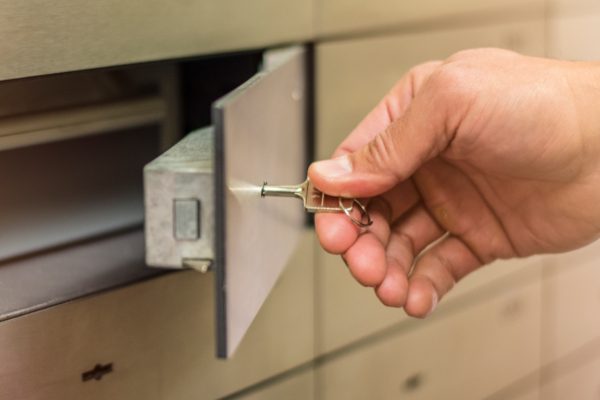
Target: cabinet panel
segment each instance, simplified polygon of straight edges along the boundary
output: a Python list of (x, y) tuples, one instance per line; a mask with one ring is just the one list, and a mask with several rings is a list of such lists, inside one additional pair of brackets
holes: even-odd
[(420, 63), (432, 60), (445, 58), (462, 49), (478, 47), (496, 47), (507, 48), (527, 54), (540, 56), (544, 55), (544, 23), (542, 19), (535, 19), (527, 22), (502, 24), (479, 28), (449, 30), (428, 33), (395, 35), (318, 44), (316, 48), (316, 60), (317, 142), (317, 158), (324, 158), (329, 156), (340, 142), (410, 68)]
[(427, 21), (433, 21), (456, 20), (461, 21), (478, 16), (502, 15), (506, 17), (521, 17), (534, 14), (541, 11), (544, 5), (544, 0), (532, 0), (522, 1), (514, 0), (504, 1), (496, 0), (492, 1), (458, 0), (453, 1), (429, 0), (417, 2), (386, 0), (378, 0), (367, 2), (356, 0), (322, 0), (316, 9), (318, 34), (332, 34), (389, 27), (395, 24), (403, 24)]
[(548, 5), (552, 15), (555, 16), (584, 16), (596, 12), (596, 13), (600, 11), (600, 3), (595, 0), (548, 0)]
[(600, 59), (600, 49), (597, 45), (597, 38), (600, 33), (600, 5), (597, 5), (595, 10), (585, 12), (572, 15), (566, 12), (557, 12), (556, 15), (548, 20), (549, 41), (548, 50), (548, 55), (555, 58), (571, 60), (596, 61)]
[(596, 342), (595, 359), (584, 360), (575, 365), (571, 365), (558, 373), (548, 377), (543, 383), (541, 389), (541, 395), (540, 399), (549, 400), (575, 399), (580, 400), (598, 400), (600, 397), (600, 350), (600, 343)]
[(313, 368), (308, 370), (276, 382), (263, 389), (258, 390), (249, 394), (236, 397), (236, 399), (243, 400), (310, 400), (314, 398), (314, 372)]
[(547, 259), (548, 267), (545, 271), (544, 288), (543, 327), (545, 334), (543, 338), (544, 363), (550, 362), (566, 355), (593, 339), (600, 338), (600, 317), (598, 311), (600, 307), (600, 241), (587, 247), (574, 252), (564, 254)]
[[(282, 275), (233, 359), (225, 361), (215, 359), (214, 292), (213, 274), (204, 275), (193, 271), (179, 272), (114, 291), (75, 301), (3, 322), (0, 327), (0, 398), (21, 399), (165, 399), (216, 398), (237, 390), (313, 358), (313, 275), (311, 266), (313, 254), (313, 235), (307, 232), (292, 261)], [(99, 380), (91, 379), (82, 383), (82, 373), (94, 371), (96, 364), (105, 369), (112, 363), (112, 370)]]
[(393, 336), (327, 361), (317, 369), (318, 394), (325, 399), (364, 399), (368, 398), (385, 399), (480, 399), (492, 394), (519, 378), (536, 370), (539, 362), (540, 350), (538, 345), (540, 332), (540, 282), (533, 282), (527, 285), (462, 310), (447, 317), (439, 317), (424, 321), (407, 321), (405, 330), (400, 330)]
[(2, 0), (0, 4), (0, 33), (4, 40), (0, 44), (0, 51), (3, 57), (0, 67), (0, 80), (68, 71), (189, 56), (264, 46), (275, 43), (284, 43), (308, 38), (312, 34), (313, 2), (306, 0), (299, 1), (263, 0), (244, 2), (230, 0), (218, 1), (156, 1), (138, 2), (111, 0), (102, 0), (91, 3), (83, 3), (66, 0), (55, 1), (50, 5), (44, 1), (16, 2)]
[[(479, 46), (495, 46), (512, 48), (528, 54), (542, 55), (544, 51), (544, 24), (542, 20), (533, 20), (527, 23), (514, 23), (474, 29), (464, 29), (424, 34), (400, 35), (320, 44), (316, 47), (317, 95), (317, 158), (326, 158), (361, 119), (408, 69), (414, 65), (428, 60), (444, 58), (461, 49)], [(340, 258), (329, 255), (321, 250), (317, 254), (319, 268), (317, 272), (318, 314), (318, 351), (326, 352), (394, 323), (405, 316), (403, 311), (383, 307), (375, 297), (372, 290), (361, 286), (353, 280)], [(511, 261), (483, 269), (462, 281), (444, 301), (518, 270), (525, 265), (529, 265), (530, 261)]]

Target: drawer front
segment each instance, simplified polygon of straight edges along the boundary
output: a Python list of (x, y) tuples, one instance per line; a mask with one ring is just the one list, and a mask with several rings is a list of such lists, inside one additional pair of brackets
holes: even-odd
[(540, 282), (535, 282), (490, 300), (479, 303), (450, 316), (406, 324), (406, 330), (398, 329), (397, 333), (372, 344), (326, 360), (317, 372), (319, 394), (325, 399), (364, 399), (368, 398), (385, 399), (481, 399), (494, 393), (510, 383), (536, 370), (539, 364), (540, 306)]
[[(71, 302), (0, 323), (0, 399), (165, 399), (216, 398), (238, 390), (309, 360), (313, 357), (313, 276), (312, 269), (313, 235), (307, 232), (293, 257), (246, 336), (234, 358), (225, 362), (215, 358), (214, 293), (213, 275), (190, 271), (175, 273), (121, 289)], [(82, 382), (84, 372), (89, 379)]]
[(548, 2), (550, 7), (551, 15), (556, 16), (556, 15), (563, 16), (582, 16), (589, 15), (592, 13), (600, 11), (600, 4), (594, 0), (549, 0)]
[(367, 2), (356, 0), (322, 0), (317, 11), (317, 33), (322, 35), (337, 34), (348, 32), (390, 28), (396, 25), (426, 21), (431, 29), (431, 21), (439, 22), (445, 20), (450, 21), (460, 19), (467, 21), (475, 16), (488, 18), (500, 15), (506, 16), (517, 16), (530, 15), (543, 11), (545, 0), (529, 0), (525, 1), (511, 0), (506, 1), (496, 0), (489, 1), (463, 0), (448, 1), (438, 0), (429, 0), (417, 2), (386, 0), (378, 0)]
[[(597, 340), (592, 349), (587, 349), (586, 354), (579, 354), (561, 367), (557, 368), (551, 376), (547, 376), (542, 383), (540, 399), (549, 400), (575, 399), (580, 400), (596, 400), (600, 398), (600, 341)], [(590, 354), (595, 358), (589, 358)]]
[(600, 338), (600, 315), (597, 311), (600, 307), (600, 241), (574, 252), (547, 258), (544, 283), (543, 330), (548, 333), (543, 337), (543, 350), (544, 362), (548, 363), (567, 355), (592, 340)]
[(261, 389), (254, 390), (247, 394), (242, 394), (233, 398), (241, 400), (310, 400), (315, 398), (315, 388), (314, 369), (308, 370), (277, 381)]
[(4, 39), (0, 45), (3, 58), (0, 68), (0, 80), (116, 65), (199, 55), (256, 47), (262, 47), (275, 43), (287, 43), (307, 38), (312, 34), (313, 2), (306, 0), (257, 0), (250, 2), (226, 1), (172, 1), (168, 2), (152, 1), (143, 3), (113, 0), (100, 0), (90, 4), (61, 0), (49, 5), (43, 1), (25, 2), (0, 1), (0, 14), (6, 23), (0, 24), (0, 34)]
[(308, 108), (307, 51), (299, 46), (264, 52), (262, 68), (245, 83), (213, 103), (211, 127), (191, 132), (178, 143), (144, 168), (146, 262), (153, 267), (181, 268), (190, 267), (200, 269), (211, 267), (216, 274), (217, 353), (219, 357), (231, 357), (235, 351), (292, 254), (306, 224), (306, 214), (299, 199), (283, 199), (279, 196), (264, 196), (264, 184), (281, 185), (299, 184), (306, 179), (308, 130), (306, 121)]
[(544, 23), (541, 13), (539, 18), (519, 23), (509, 23), (478, 28), (447, 30), (429, 33), (392, 35), (370, 38), (323, 43), (316, 46), (317, 158), (329, 157), (340, 142), (410, 68), (420, 63), (447, 57), (457, 51), (468, 48), (489, 46), (512, 49), (526, 54), (542, 56), (544, 52)]
[(555, 58), (571, 60), (596, 61), (600, 58), (600, 50), (596, 44), (596, 39), (600, 33), (600, 5), (596, 1), (594, 6), (590, 11), (590, 7), (567, 7), (567, 10), (562, 11), (558, 11), (548, 20), (549, 38), (548, 55)]
[[(542, 20), (535, 20), (525, 23), (508, 24), (475, 29), (465, 29), (424, 34), (387, 36), (360, 40), (344, 41), (320, 44), (316, 47), (317, 90), (317, 158), (328, 158), (335, 148), (360, 120), (410, 67), (424, 61), (443, 58), (460, 49), (478, 46), (491, 46), (510, 47), (525, 53), (541, 55), (544, 50), (544, 25)], [(319, 251), (317, 275), (319, 352), (326, 352), (394, 323), (405, 316), (401, 310), (385, 308), (376, 299), (372, 290), (363, 288), (353, 280), (340, 258)], [(499, 263), (497, 267), (486, 268), (461, 282), (444, 301), (518, 270), (524, 265), (529, 265), (530, 261), (513, 261), (506, 263)]]

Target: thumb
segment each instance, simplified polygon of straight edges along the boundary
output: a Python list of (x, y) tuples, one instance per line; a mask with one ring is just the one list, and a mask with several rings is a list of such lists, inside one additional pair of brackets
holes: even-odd
[(330, 195), (352, 198), (362, 198), (380, 195), (411, 176), (420, 166), (443, 151), (449, 144), (458, 124), (449, 123), (448, 112), (449, 105), (455, 103), (446, 98), (446, 101), (431, 90), (423, 90), (413, 101), (402, 117), (394, 121), (382, 132), (378, 134), (364, 146), (353, 152), (333, 159), (316, 162), (309, 167), (308, 176), (318, 189)]

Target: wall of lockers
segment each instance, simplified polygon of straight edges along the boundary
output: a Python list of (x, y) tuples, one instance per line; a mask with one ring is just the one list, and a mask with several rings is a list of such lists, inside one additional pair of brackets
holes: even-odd
[[(384, 0), (291, 0), (139, 2), (103, 0), (84, 5), (67, 0), (18, 2), (1, 1), (0, 6), (0, 155), (0, 192), (49, 202), (0, 201), (0, 266), (0, 309), (0, 399), (193, 399), (197, 398), (278, 399), (597, 399), (600, 395), (600, 243), (569, 254), (497, 262), (462, 280), (427, 320), (409, 319), (401, 310), (382, 307), (371, 290), (355, 283), (341, 260), (321, 250), (311, 229), (306, 228), (299, 246), (233, 358), (221, 361), (214, 356), (214, 275), (188, 271), (166, 274), (147, 273), (143, 267), (142, 213), (138, 200), (142, 165), (174, 142), (183, 132), (177, 116), (184, 111), (179, 63), (201, 56), (213, 60), (230, 53), (249, 52), (296, 43), (312, 43), (314, 55), (315, 158), (327, 158), (343, 138), (411, 66), (432, 59), (442, 59), (464, 48), (501, 47), (531, 55), (586, 60), (600, 59), (600, 3), (589, 0), (424, 0), (416, 2)], [(120, 276), (119, 285), (79, 293), (77, 287), (49, 279), (44, 270), (71, 268), (78, 271), (109, 265), (112, 277), (124, 263), (140, 266), (131, 276)], [(78, 163), (91, 147), (97, 151), (88, 173), (109, 184), (102, 190), (50, 156)], [(103, 168), (102, 149), (125, 149), (105, 154), (118, 168), (132, 172), (114, 181)], [(55, 192), (63, 182), (80, 189), (68, 195)], [(1, 278), (23, 270), (35, 271), (12, 282)], [(86, 372), (109, 366), (111, 371), (86, 380)], [(27, 307), (11, 307), (12, 298), (23, 298)], [(55, 93), (68, 93), (66, 103), (57, 100)], [(36, 187), (35, 179), (57, 185)], [(34, 187), (24, 186), (20, 176), (26, 176)], [(61, 243), (48, 240), (60, 231)], [(54, 300), (47, 303), (41, 293), (50, 293)]]

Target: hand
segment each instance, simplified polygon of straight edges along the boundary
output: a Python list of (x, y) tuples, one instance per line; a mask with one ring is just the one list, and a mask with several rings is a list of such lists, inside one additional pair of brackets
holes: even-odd
[(600, 65), (568, 62), (526, 57), (503, 50), (483, 49), (460, 52), (443, 62), (431, 62), (413, 68), (341, 144), (330, 160), (314, 163), (309, 169), (309, 176), (317, 188), (330, 195), (367, 198), (374, 224), (363, 233), (342, 214), (320, 214), (316, 216), (316, 229), (321, 245), (330, 253), (341, 254), (355, 279), (363, 285), (374, 287), (377, 296), (385, 305), (403, 307), (410, 316), (423, 317), (429, 314), (444, 295), (463, 277), (481, 266), (500, 258), (522, 257), (538, 253), (566, 251), (582, 246), (598, 238), (600, 233)]

